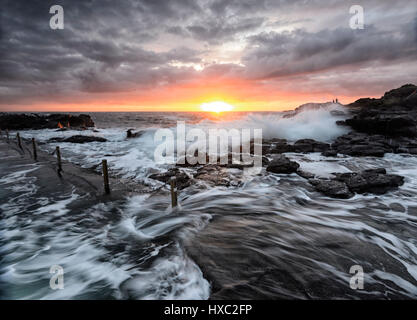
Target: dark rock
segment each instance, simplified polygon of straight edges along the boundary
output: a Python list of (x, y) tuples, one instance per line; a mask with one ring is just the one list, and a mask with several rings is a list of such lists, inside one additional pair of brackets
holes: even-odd
[(339, 153), (354, 156), (368, 156), (383, 157), (385, 153), (394, 151), (392, 144), (392, 140), (388, 139), (381, 135), (369, 135), (362, 133), (351, 132), (347, 134), (339, 137), (338, 137), (331, 146), (331, 150), (333, 150)]
[(409, 107), (416, 108), (417, 108), (417, 89), (407, 97), (404, 101), (405, 105)]
[(400, 186), (404, 183), (404, 179), (402, 176), (390, 174), (386, 174), (386, 170), (383, 168), (378, 168), (376, 169), (369, 169), (361, 172), (339, 173), (332, 173), (336, 177), (333, 179), (310, 179), (309, 182), (316, 187), (317, 190), (331, 197), (338, 198), (350, 198), (355, 193), (366, 193), (383, 194)]
[(39, 129), (48, 129), (59, 128), (59, 123), (64, 127), (77, 128), (81, 128), (94, 127), (94, 123), (89, 115), (83, 114), (78, 115), (58, 114), (43, 115), (33, 114), (22, 114), (4, 113), (0, 115), (0, 128), (7, 128), (10, 130)]
[(292, 145), (287, 143), (287, 140), (283, 139), (274, 139), (270, 140), (263, 144), (263, 154), (280, 154), (290, 152), (298, 152), (302, 153), (315, 152), (322, 152), (327, 150), (331, 147), (329, 144), (321, 142), (311, 139), (302, 139), (297, 141)]
[(294, 152), (294, 150), (293, 146), (286, 143), (280, 143), (272, 145), (269, 151), (272, 154), (278, 154), (290, 152)]
[(61, 142), (76, 143), (80, 144), (92, 142), (105, 142), (108, 140), (107, 139), (100, 137), (90, 136), (77, 135), (67, 138), (52, 138), (48, 141), (53, 142)]
[(330, 197), (335, 198), (346, 199), (350, 198), (354, 195), (349, 189), (345, 183), (340, 181), (335, 180), (319, 179), (310, 179), (309, 181), (317, 190)]
[(346, 112), (339, 110), (331, 110), (330, 113), (332, 116), (339, 117), (346, 116), (347, 114)]
[(297, 171), (297, 170), (300, 166), (297, 162), (293, 161), (292, 161), (283, 155), (279, 155), (279, 156), (273, 159), (268, 165), (266, 170), (269, 172), (278, 173), (285, 173), (283, 174), (293, 173)]
[(133, 129), (128, 129), (126, 133), (127, 133), (127, 138), (134, 138), (142, 136), (145, 131), (142, 130), (137, 132), (132, 132)]
[(298, 175), (306, 179), (311, 179), (315, 177), (316, 176), (312, 173), (308, 172), (298, 169), (296, 172)]
[(368, 193), (383, 194), (390, 190), (394, 189), (398, 187), (404, 183), (404, 179), (402, 176), (390, 174), (386, 174), (386, 170), (382, 168), (382, 169), (365, 170), (360, 173), (350, 173), (336, 174), (336, 179), (345, 183), (352, 192), (361, 193)]
[[(291, 111), (289, 111), (282, 117), (285, 118), (291, 118), (302, 112), (309, 111), (314, 111), (323, 109), (324, 110), (328, 110), (335, 105), (334, 104), (333, 102), (326, 102), (324, 103), (308, 103), (301, 105), (295, 109)], [(331, 111), (332, 112), (336, 110)]]
[(263, 166), (267, 166), (270, 162), (270, 161), (267, 157), (263, 156), (262, 159), (262, 164)]
[(328, 157), (336, 157), (337, 155), (337, 151), (335, 150), (332, 149), (322, 152), (322, 155)]
[(294, 148), (294, 152), (308, 153), (309, 152), (322, 152), (328, 150), (330, 147), (330, 145), (326, 143), (319, 142), (312, 139), (302, 139), (295, 142), (293, 148)]
[(355, 115), (354, 117), (345, 121), (347, 125), (360, 132), (371, 134), (382, 134), (391, 137), (417, 137), (417, 115), (416, 94), (417, 86), (409, 84), (387, 92), (384, 96), (379, 99), (360, 99), (350, 105)]
[(167, 171), (163, 173), (151, 174), (149, 178), (160, 181), (165, 183), (169, 183), (171, 177), (176, 177), (176, 181), (177, 189), (181, 190), (191, 185), (191, 178), (185, 173), (176, 168), (172, 168)]
[(225, 186), (227, 187), (232, 186), (236, 186), (240, 185), (240, 181), (238, 181), (228, 174), (225, 168), (219, 165), (209, 164), (198, 169), (196, 175), (195, 173), (193, 178), (203, 180), (207, 182), (211, 183), (217, 186)]

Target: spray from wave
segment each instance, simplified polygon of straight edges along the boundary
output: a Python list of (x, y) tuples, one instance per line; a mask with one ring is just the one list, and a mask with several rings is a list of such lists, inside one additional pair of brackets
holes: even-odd
[(267, 113), (249, 113), (240, 118), (228, 121), (223, 121), (217, 122), (210, 120), (203, 120), (195, 126), (197, 127), (212, 128), (212, 127), (229, 129), (234, 128), (239, 128), (262, 129), (263, 135), (263, 139), (279, 138), (294, 141), (306, 138), (314, 139), (319, 141), (328, 142), (349, 131), (344, 127), (337, 125), (336, 121), (346, 119), (348, 115), (345, 108), (341, 105), (336, 103), (324, 103), (322, 104), (307, 104), (300, 107), (293, 112)]

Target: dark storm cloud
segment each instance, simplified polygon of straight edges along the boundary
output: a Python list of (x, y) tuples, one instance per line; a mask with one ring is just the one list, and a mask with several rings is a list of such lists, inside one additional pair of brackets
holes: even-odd
[(415, 17), (414, 22), (414, 35), (416, 43), (417, 43), (417, 17)]
[(187, 31), (194, 37), (199, 40), (206, 41), (210, 43), (216, 43), (220, 42), (225, 39), (232, 37), (237, 34), (241, 32), (248, 31), (259, 27), (264, 23), (264, 19), (260, 17), (251, 18), (239, 19), (235, 22), (231, 22), (219, 20), (214, 23), (197, 24), (186, 27)]
[[(383, 27), (369, 24), (365, 30), (352, 30), (348, 28), (349, 6), (345, 1), (293, 0), (129, 0), (122, 1), (106, 0), (3, 0), (0, 15), (0, 104), (34, 100), (38, 97), (55, 97), (63, 94), (76, 96), (83, 93), (143, 90), (150, 87), (183, 81), (192, 81), (205, 76), (216, 77), (228, 76), (270, 79), (317, 72), (354, 64), (374, 64), (380, 62), (392, 63), (416, 60), (417, 28), (416, 8), (411, 0), (404, 0), (405, 6), (393, 6), (391, 1), (368, 0), (362, 2), (374, 17), (383, 16), (386, 20)], [(65, 12), (65, 30), (51, 30), (49, 26), (49, 8), (55, 4), (63, 5)], [(247, 41), (247, 48), (232, 58), (220, 61), (226, 54), (216, 56), (216, 50), (224, 44), (230, 44), (232, 48), (242, 48), (242, 41)], [(206, 67), (199, 72), (192, 68), (192, 64)], [(397, 78), (408, 71), (395, 70)], [(286, 27), (298, 24), (296, 29)], [(239, 63), (231, 62), (240, 59)]]
[[(116, 6), (114, 1), (82, 0), (84, 1), (6, 1), (2, 8), (1, 28), (3, 36), (0, 41), (1, 60), (0, 65), (0, 86), (1, 102), (6, 103), (14, 99), (41, 96), (52, 91), (56, 95), (62, 92), (84, 90), (91, 92), (121, 90), (120, 84), (138, 87), (159, 81), (153, 69), (171, 61), (190, 62), (199, 62), (199, 51), (183, 47), (180, 43), (176, 48), (164, 52), (156, 52), (142, 47), (147, 41), (156, 39), (163, 24), (200, 11), (198, 4), (191, 0), (167, 1), (163, 0), (141, 1), (119, 1)], [(49, 26), (49, 9), (54, 3), (64, 6), (65, 18), (65, 30), (51, 30)], [(168, 77), (161, 76), (165, 82)]]
[(402, 59), (411, 59), (417, 57), (417, 48), (412, 30), (406, 26), (403, 30), (392, 32), (381, 31), (372, 26), (368, 26), (362, 30), (354, 30), (347, 28), (339, 28), (332, 30), (322, 30), (318, 32), (308, 32), (304, 30), (296, 30), (292, 32), (284, 32), (280, 33), (272, 32), (259, 34), (250, 38), (252, 49), (248, 50), (243, 60), (250, 73), (259, 77), (277, 77), (325, 70), (336, 67), (365, 62), (390, 61)]

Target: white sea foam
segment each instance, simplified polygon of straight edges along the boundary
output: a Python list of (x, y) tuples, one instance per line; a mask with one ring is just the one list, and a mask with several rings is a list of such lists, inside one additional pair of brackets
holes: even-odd
[[(107, 296), (149, 299), (207, 299), (210, 294), (210, 286), (198, 266), (182, 249), (181, 241), (192, 238), (218, 216), (235, 221), (246, 233), (246, 227), (257, 235), (257, 247), (242, 234), (232, 234), (241, 240), (244, 246), (271, 256), (284, 250), (289, 257), (289, 261), (314, 262), (317, 267), (316, 272), (331, 275), (341, 286), (348, 285), (348, 266), (332, 264), (332, 258), (325, 260), (323, 255), (334, 257), (342, 251), (330, 248), (316, 247), (317, 241), (332, 242), (353, 250), (344, 252), (348, 261), (360, 262), (368, 267), (366, 283), (377, 283), (387, 290), (413, 297), (417, 297), (417, 243), (412, 235), (417, 225), (415, 196), (417, 188), (417, 157), (389, 154), (382, 158), (323, 157), (319, 154), (289, 154), (288, 156), (301, 164), (301, 168), (322, 177), (327, 177), (334, 172), (347, 172), (380, 167), (386, 168), (388, 172), (405, 176), (405, 185), (384, 195), (357, 195), (350, 199), (331, 199), (315, 191), (306, 180), (296, 175), (279, 175), (268, 174), (256, 176), (239, 188), (213, 187), (194, 185), (180, 192), (181, 215), (167, 208), (159, 197), (144, 195), (129, 198), (123, 205), (110, 203), (93, 206), (75, 220), (68, 212), (71, 202), (79, 200), (73, 193), (54, 200), (39, 197), (35, 200), (15, 195), (0, 207), (5, 214), (1, 222), (1, 234), (6, 244), (0, 249), (5, 258), (5, 268), (0, 275), (2, 282), (9, 284), (15, 282), (24, 293), (16, 298), (58, 298), (101, 297), (99, 292), (106, 292)], [(128, 178), (143, 179), (150, 173), (165, 169), (153, 162), (153, 127), (139, 138), (125, 139), (125, 128), (111, 128), (95, 133), (88, 131), (81, 134), (104, 136), (109, 142), (79, 145), (60, 142), (63, 157), (87, 167), (97, 166), (104, 157), (108, 159), (112, 174)], [(298, 113), (294, 118), (284, 118), (282, 114), (251, 114), (232, 121), (220, 122), (206, 120), (186, 127), (221, 128), (263, 128), (265, 138), (286, 138), (290, 140), (309, 138), (326, 141), (344, 133), (343, 127), (336, 126), (334, 122), (344, 117), (333, 116), (328, 109)], [(50, 264), (63, 262), (67, 273), (66, 290), (51, 292), (48, 286)], [(27, 171), (2, 177), (1, 183), (16, 193), (24, 192), (30, 183)], [(46, 141), (51, 137), (76, 135), (78, 131), (56, 132), (52, 129), (21, 133), (27, 137), (36, 136), (39, 141)], [(377, 253), (376, 257), (363, 256), (354, 248), (366, 248)], [(296, 249), (286, 252), (285, 247), (309, 251), (314, 258), (302, 256)], [(54, 219), (53, 230), (37, 232), (48, 225), (50, 218)], [(51, 143), (39, 146), (51, 152), (57, 144)], [(264, 222), (263, 229), (249, 229), (256, 222)], [(280, 246), (281, 250), (261, 251), (270, 245)], [(380, 267), (387, 261), (398, 269), (393, 270)], [(21, 219), (19, 215), (22, 211), (32, 213), (29, 218)], [(277, 230), (275, 234), (262, 237), (269, 229)], [(318, 259), (315, 253), (318, 248), (324, 253)], [(241, 220), (244, 215), (250, 216), (253, 220)], [(38, 287), (34, 290), (23, 291), (29, 286)], [(229, 237), (230, 230), (222, 230)], [(225, 236), (219, 233), (216, 239)]]

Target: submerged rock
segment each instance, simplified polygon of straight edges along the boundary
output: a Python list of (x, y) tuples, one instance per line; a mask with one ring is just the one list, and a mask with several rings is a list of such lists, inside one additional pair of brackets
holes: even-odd
[(326, 143), (315, 141), (317, 140), (309, 139), (302, 139), (297, 141), (293, 144), (294, 152), (306, 153), (311, 152), (322, 152), (327, 151), (330, 147), (330, 145)]
[(68, 138), (52, 138), (48, 141), (53, 142), (59, 142), (76, 143), (80, 144), (92, 142), (105, 142), (108, 140), (106, 139), (101, 137), (87, 136), (80, 135), (76, 135)]
[(383, 194), (390, 190), (394, 189), (398, 187), (404, 183), (404, 177), (397, 175), (390, 174), (386, 174), (386, 170), (383, 168), (379, 169), (374, 169), (362, 171), (361, 173), (348, 173), (336, 174), (336, 179), (345, 183), (352, 192), (361, 193), (359, 194), (366, 193)]
[(321, 153), (323, 154), (321, 155), (328, 157), (336, 157), (338, 153), (336, 150), (330, 149)]
[(279, 156), (274, 158), (268, 165), (266, 170), (269, 172), (278, 173), (293, 173), (297, 171), (297, 170), (300, 166), (297, 162), (293, 161), (292, 161), (283, 155), (279, 155)]
[(382, 167), (377, 169), (371, 169), (356, 173), (355, 172), (349, 173), (334, 173), (335, 179), (310, 179), (309, 182), (319, 191), (330, 197), (346, 199), (352, 197), (356, 193), (362, 194), (366, 193), (383, 194), (400, 186), (404, 183), (404, 177), (392, 174), (386, 174), (386, 170)]
[(349, 189), (345, 183), (336, 180), (320, 179), (310, 179), (309, 181), (317, 190), (330, 197), (335, 198), (346, 199), (350, 198), (354, 195)]
[(130, 129), (126, 131), (126, 137), (129, 138), (134, 138), (139, 137), (143, 135), (145, 131), (142, 130), (137, 132), (132, 132), (133, 129)]
[(368, 156), (383, 157), (385, 153), (404, 153), (417, 154), (417, 140), (409, 137), (389, 137), (381, 135), (369, 135), (364, 133), (350, 132), (348, 134), (338, 137), (331, 146), (330, 150), (334, 150), (339, 153), (354, 156)]
[(225, 187), (234, 186), (238, 186), (241, 182), (228, 173), (226, 168), (219, 165), (209, 164), (199, 168), (194, 176), (195, 179), (199, 179), (213, 184), (217, 186), (227, 186)]
[(323, 152), (330, 149), (330, 145), (326, 143), (321, 142), (311, 139), (302, 139), (298, 140), (293, 144), (288, 144), (287, 140), (283, 139), (273, 139), (275, 140), (270, 140), (263, 143), (263, 154), (278, 154), (290, 152), (308, 153), (313, 152)]
[(152, 174), (149, 177), (149, 178), (160, 181), (168, 184), (171, 177), (176, 177), (176, 181), (177, 189), (181, 190), (191, 185), (191, 179), (185, 172), (181, 171), (177, 168), (172, 168), (167, 171), (162, 173)]
[(296, 172), (298, 175), (306, 179), (311, 179), (315, 177), (315, 174), (302, 170), (298, 169)]

